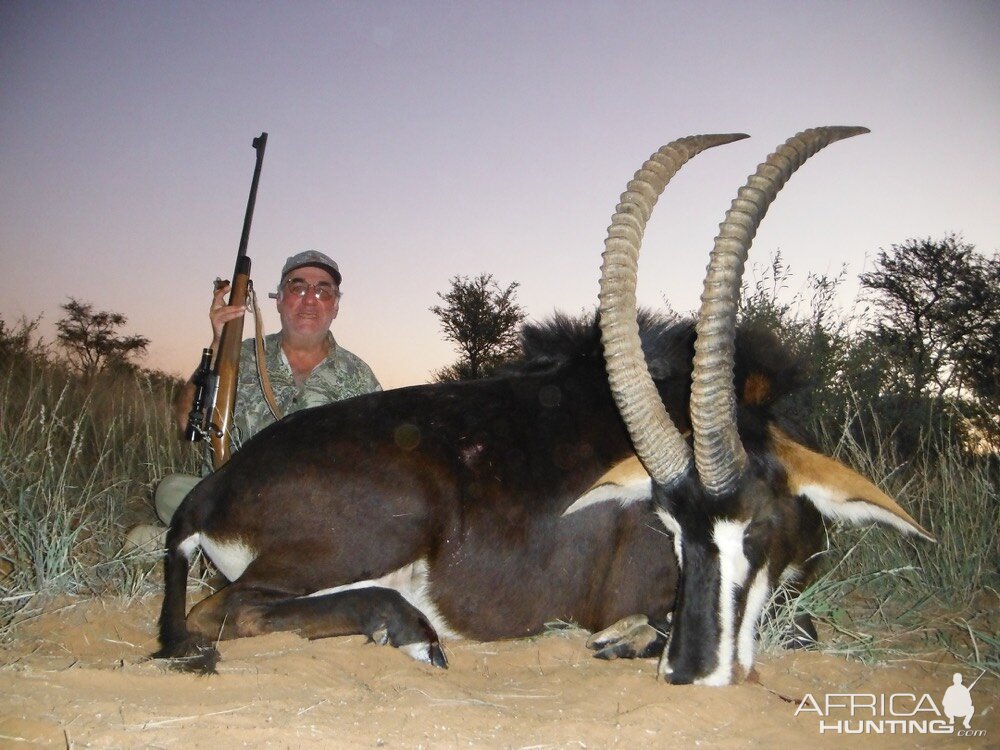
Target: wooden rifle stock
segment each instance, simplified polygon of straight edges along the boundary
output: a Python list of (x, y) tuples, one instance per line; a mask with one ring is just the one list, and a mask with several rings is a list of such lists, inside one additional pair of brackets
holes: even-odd
[[(216, 393), (209, 420), (209, 430), (213, 467), (217, 469), (229, 460), (231, 453), (231, 433), (237, 386), (243, 330), (244, 315), (224, 324), (218, 351), (214, 359), (213, 374), (216, 385)], [(250, 278), (251, 260), (246, 254), (259, 179), (268, 134), (264, 132), (252, 141), (256, 153), (256, 161), (232, 283), (228, 305), (246, 306), (251, 286)]]
[[(210, 442), (212, 449), (213, 468), (217, 469), (229, 460), (231, 453), (231, 443), (230, 436), (235, 405), (244, 320), (246, 316), (242, 315), (224, 325), (213, 370), (216, 381), (216, 395), (211, 416)], [(228, 305), (246, 306), (249, 293), (251, 260), (244, 256), (238, 262), (234, 273)]]

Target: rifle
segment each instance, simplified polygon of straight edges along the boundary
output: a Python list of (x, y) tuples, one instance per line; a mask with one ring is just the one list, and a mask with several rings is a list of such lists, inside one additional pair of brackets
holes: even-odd
[[(217, 469), (228, 461), (231, 452), (230, 437), (236, 394), (244, 319), (243, 315), (224, 324), (217, 355), (213, 357), (212, 348), (204, 349), (199, 367), (193, 379), (196, 391), (185, 434), (186, 439), (193, 442), (209, 437), (212, 451), (213, 468)], [(246, 306), (251, 283), (250, 278), (251, 259), (247, 255), (248, 241), (267, 137), (264, 131), (259, 137), (253, 139), (252, 145), (256, 152), (256, 160), (232, 282), (228, 305)]]

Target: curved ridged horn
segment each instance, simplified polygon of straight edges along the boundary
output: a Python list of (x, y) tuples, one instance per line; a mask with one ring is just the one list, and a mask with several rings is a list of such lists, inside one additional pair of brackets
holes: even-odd
[(605, 243), (600, 285), (600, 323), (606, 366), (613, 395), (640, 459), (653, 479), (662, 485), (668, 485), (686, 472), (691, 463), (691, 452), (686, 442), (668, 416), (647, 369), (638, 332), (636, 301), (637, 265), (639, 250), (646, 225), (657, 200), (668, 182), (687, 161), (705, 149), (749, 137), (744, 134), (691, 136), (677, 140), (661, 148), (647, 160), (629, 183), (618, 204)]
[(703, 486), (714, 495), (732, 491), (748, 459), (738, 434), (734, 382), (734, 360), (736, 316), (744, 266), (750, 245), (769, 206), (790, 176), (811, 156), (833, 142), (870, 131), (862, 127), (822, 127), (803, 131), (789, 139), (767, 158), (739, 191), (722, 223), (712, 251), (706, 276), (696, 328), (697, 334), (690, 408), (694, 438), (696, 467)]

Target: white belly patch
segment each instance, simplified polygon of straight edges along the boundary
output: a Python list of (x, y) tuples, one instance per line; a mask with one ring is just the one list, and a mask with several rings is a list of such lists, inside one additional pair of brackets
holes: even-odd
[(377, 579), (365, 580), (313, 592), (307, 596), (313, 597), (366, 588), (387, 588), (397, 591), (413, 606), (419, 610), (430, 622), (441, 638), (461, 638), (459, 634), (452, 629), (436, 607), (430, 589), (427, 563), (423, 558), (412, 563)]

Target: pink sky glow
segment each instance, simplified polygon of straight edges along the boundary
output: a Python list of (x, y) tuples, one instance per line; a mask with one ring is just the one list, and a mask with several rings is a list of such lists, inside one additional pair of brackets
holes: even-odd
[[(252, 138), (264, 129), (270, 133), (249, 249), (258, 290), (272, 289), (285, 256), (309, 247), (323, 250), (342, 264), (345, 297), (333, 331), (342, 345), (366, 359), (387, 388), (421, 382), (456, 358), (429, 309), (453, 276), (492, 272), (501, 283), (521, 282), (519, 298), (532, 318), (593, 308), (605, 229), (625, 183), (648, 155), (673, 138), (703, 132), (747, 132), (752, 138), (699, 156), (670, 185), (651, 222), (641, 262), (640, 302), (695, 308), (712, 237), (736, 190), (774, 146), (802, 128), (825, 124), (867, 125), (873, 133), (833, 146), (796, 174), (757, 234), (751, 261), (764, 264), (777, 248), (803, 285), (807, 272), (835, 274), (846, 264), (852, 282), (882, 246), (957, 231), (987, 254), (1000, 245), (1000, 154), (995, 137), (1000, 115), (1000, 5), (995, 2), (555, 2), (53, 3), (7, 0), (0, 7), (0, 314), (7, 323), (43, 315), (42, 333), (51, 341), (60, 304), (71, 296), (128, 315), (128, 331), (152, 339), (145, 365), (187, 375), (209, 335), (206, 313), (213, 278), (231, 274), (253, 165)], [(267, 302), (267, 330), (277, 330), (277, 316)]]

